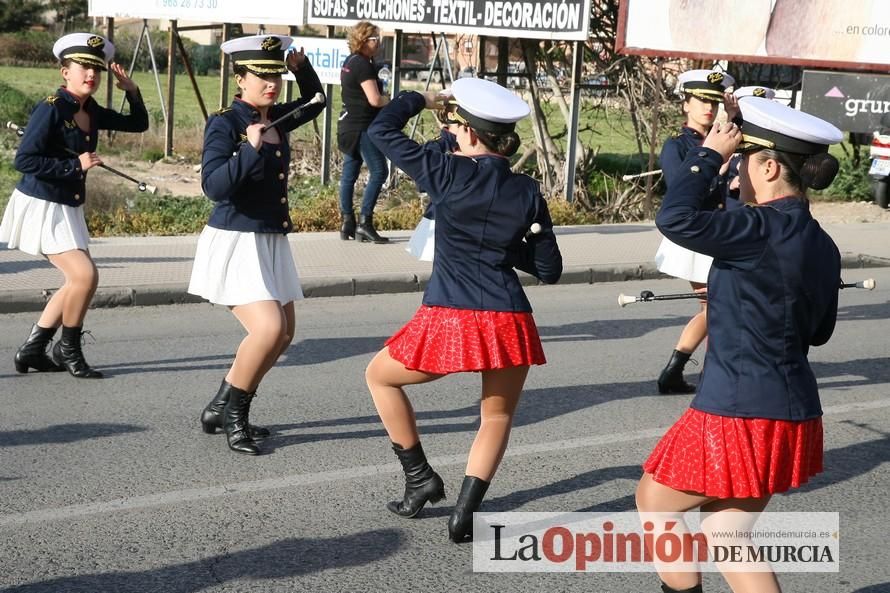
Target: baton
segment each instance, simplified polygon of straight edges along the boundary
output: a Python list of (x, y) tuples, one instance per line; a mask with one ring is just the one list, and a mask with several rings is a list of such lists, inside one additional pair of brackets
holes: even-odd
[[(103, 163), (98, 166), (110, 172), (136, 184), (140, 192), (147, 192), (153, 194), (157, 194), (157, 187), (145, 183), (126, 174)], [(12, 130), (20, 137), (24, 135), (26, 129), (8, 120), (6, 127)], [(64, 147), (64, 150), (71, 155), (79, 157), (79, 153), (69, 147)]]
[[(619, 306), (623, 308), (627, 305), (638, 302), (648, 302), (664, 300), (699, 299), (707, 299), (707, 292), (693, 293), (686, 293), (655, 295), (652, 291), (644, 290), (637, 296), (620, 294), (618, 297)], [(876, 286), (876, 282), (872, 277), (859, 282), (851, 283), (839, 282), (839, 289), (854, 288), (869, 290), (873, 290)]]
[(266, 130), (275, 126), (285, 121), (290, 118), (295, 118), (300, 112), (313, 105), (325, 103), (325, 97), (323, 93), (317, 92), (311, 100), (298, 106), (292, 110), (268, 124), (262, 129)]
[(869, 278), (859, 282), (851, 283), (845, 283), (841, 282), (839, 289), (853, 288), (857, 288), (869, 290), (873, 290), (876, 286), (876, 282), (873, 278)]
[(663, 170), (659, 169), (658, 170), (654, 170), (642, 173), (637, 174), (625, 175), (621, 176), (623, 181), (627, 181), (638, 178), (651, 176), (661, 174)]

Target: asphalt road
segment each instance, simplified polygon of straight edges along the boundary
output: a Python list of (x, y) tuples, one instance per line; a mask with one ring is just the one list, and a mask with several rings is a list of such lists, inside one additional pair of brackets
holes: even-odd
[[(298, 304), (297, 341), (262, 385), (251, 419), (274, 430), (260, 458), (229, 453), (222, 437), (202, 434), (197, 417), (225, 374), (242, 329), (224, 308), (196, 305), (92, 311), (86, 320), (97, 341), (85, 346), (89, 362), (111, 375), (102, 381), (78, 381), (64, 374), (14, 375), (11, 357), (36, 317), (30, 314), (0, 316), (0, 591), (20, 593), (97, 592), (138, 593), (345, 591), (529, 591), (658, 592), (655, 574), (485, 574), (472, 571), (472, 547), (448, 543), (444, 524), (457, 493), (477, 419), (478, 375), (460, 375), (411, 389), (427, 454), (446, 481), (448, 499), (411, 521), (389, 514), (383, 505), (401, 494), (402, 478), (364, 384), (363, 370), (375, 351), (415, 311), (419, 293), (361, 297), (309, 299)], [(653, 382), (696, 304), (688, 300), (617, 307), (618, 292), (686, 292), (684, 282), (663, 280), (639, 283), (537, 287), (529, 290), (550, 364), (532, 370), (516, 421), (510, 448), (482, 509), (489, 511), (631, 511), (641, 464), (663, 430), (687, 407), (688, 396), (657, 396)], [(890, 327), (890, 268), (847, 273), (847, 282), (874, 275), (877, 291), (844, 290), (838, 327), (830, 344), (811, 352), (825, 407), (826, 471), (797, 492), (775, 497), (770, 510), (841, 512), (841, 572), (836, 574), (786, 574), (781, 577), (785, 591), (890, 592), (887, 550), (890, 441), (890, 361), (887, 356)], [(705, 574), (705, 591), (729, 591), (718, 575)]]

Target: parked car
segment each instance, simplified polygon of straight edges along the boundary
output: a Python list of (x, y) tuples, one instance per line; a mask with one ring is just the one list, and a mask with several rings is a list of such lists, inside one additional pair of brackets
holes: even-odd
[(604, 96), (614, 89), (609, 79), (604, 75), (598, 76), (589, 76), (582, 79), (581, 84), (581, 91), (582, 95), (591, 96)]
[(439, 83), (442, 81), (444, 67), (440, 64), (430, 72), (431, 62), (424, 65), (422, 70), (418, 71), (418, 75), (417, 80), (424, 82), (431, 79), (432, 82)]
[(418, 80), (419, 78), (420, 71), (427, 67), (423, 62), (415, 60), (403, 59), (400, 62), (400, 72), (402, 80)]

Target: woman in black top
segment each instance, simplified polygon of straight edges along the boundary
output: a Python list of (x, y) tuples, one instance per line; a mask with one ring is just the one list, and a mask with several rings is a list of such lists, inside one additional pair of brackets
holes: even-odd
[[(363, 21), (356, 24), (348, 33), (348, 43), (351, 53), (341, 69), (341, 93), (343, 106), (338, 125), (338, 147), (344, 156), (343, 167), (339, 189), (340, 210), (342, 219), (341, 239), (346, 240), (353, 238), (359, 241), (371, 241), (375, 243), (385, 243), (389, 240), (377, 234), (373, 221), (373, 211), (387, 174), (386, 160), (383, 154), (368, 138), (367, 129), (381, 108), (389, 102), (389, 97), (383, 93), (382, 83), (378, 78), (379, 66), (372, 60), (380, 45), (380, 30), (369, 22)], [(353, 206), (354, 187), (363, 162), (367, 164), (370, 175), (363, 196), (358, 227), (356, 221)]]

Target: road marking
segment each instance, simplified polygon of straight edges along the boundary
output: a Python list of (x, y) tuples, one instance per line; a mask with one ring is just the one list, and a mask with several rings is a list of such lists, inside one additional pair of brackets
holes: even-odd
[[(119, 511), (134, 510), (241, 494), (250, 494), (262, 491), (302, 486), (396, 473), (402, 468), (396, 463), (354, 467), (344, 469), (233, 483), (225, 485), (179, 490), (113, 500), (37, 510), (28, 512), (0, 515), (0, 527), (6, 527), (82, 517)], [(664, 434), (669, 427), (661, 427), (541, 443), (511, 446), (505, 455), (511, 457), (577, 449), (657, 438)], [(823, 407), (825, 416), (890, 407), (890, 399), (883, 399)], [(465, 464), (466, 456), (462, 454), (435, 457), (430, 459), (431, 465), (438, 467)]]

